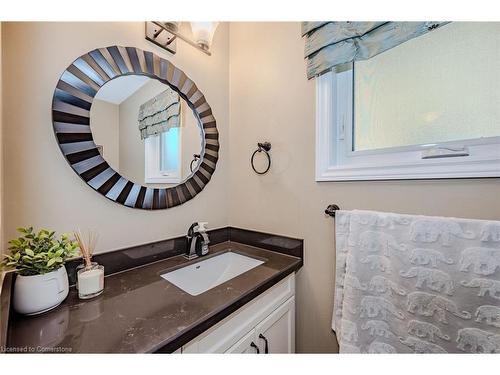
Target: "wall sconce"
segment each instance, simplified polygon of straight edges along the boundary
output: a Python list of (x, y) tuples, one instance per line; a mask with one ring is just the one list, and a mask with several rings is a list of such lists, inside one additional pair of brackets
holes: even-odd
[(184, 35), (179, 32), (179, 22), (146, 21), (145, 34), (146, 39), (174, 54), (176, 53), (176, 40), (180, 39), (208, 55), (211, 56), (210, 48), (218, 22), (190, 22), (194, 40)]

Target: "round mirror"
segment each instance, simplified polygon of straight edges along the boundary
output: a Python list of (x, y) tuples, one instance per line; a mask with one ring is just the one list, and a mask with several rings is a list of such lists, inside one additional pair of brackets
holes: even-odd
[(216, 122), (208, 103), (196, 84), (170, 62), (150, 52), (131, 47), (112, 46), (91, 51), (75, 60), (63, 73), (54, 92), (52, 110), (53, 126), (57, 141), (64, 156), (75, 172), (92, 188), (109, 199), (129, 207), (147, 209), (160, 209), (174, 207), (191, 199), (201, 191), (210, 180), (218, 160), (219, 143)]
[(203, 148), (203, 138), (196, 118), (184, 99), (166, 84), (146, 76), (130, 75), (116, 78), (103, 85), (94, 98), (90, 112), (90, 127), (99, 152), (112, 168), (130, 181), (148, 186), (159, 187), (174, 186), (186, 180), (198, 166)]

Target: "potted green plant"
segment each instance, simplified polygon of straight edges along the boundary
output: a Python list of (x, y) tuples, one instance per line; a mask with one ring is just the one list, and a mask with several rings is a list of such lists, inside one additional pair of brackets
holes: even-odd
[(68, 276), (64, 264), (67, 259), (75, 255), (78, 248), (77, 242), (70, 239), (69, 235), (65, 234), (61, 235), (59, 239), (55, 239), (55, 232), (43, 229), (35, 233), (32, 227), (16, 229), (22, 234), (19, 238), (9, 241), (9, 253), (4, 256), (2, 266), (15, 269), (18, 275), (14, 287), (14, 296), (13, 305), (15, 310), (22, 314), (31, 315), (42, 313), (56, 307), (67, 297), (69, 290)]

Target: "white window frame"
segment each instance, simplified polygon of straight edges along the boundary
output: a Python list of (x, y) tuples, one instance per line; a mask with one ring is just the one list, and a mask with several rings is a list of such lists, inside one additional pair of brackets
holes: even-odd
[[(439, 144), (389, 148), (363, 151), (352, 151), (353, 111), (353, 87), (354, 71), (351, 64), (351, 68), (337, 73), (330, 71), (316, 78), (316, 181), (382, 180), (405, 179), (477, 178), (484, 177), (500, 177), (500, 137), (493, 137), (455, 142), (444, 142)], [(465, 146), (470, 156), (429, 159), (422, 159), (422, 151), (437, 146), (453, 148)]]
[[(161, 134), (158, 135), (146, 138), (144, 142), (145, 146), (145, 183), (180, 183), (182, 178), (181, 173), (182, 157), (182, 147), (179, 147), (179, 162), (177, 170), (167, 171), (162, 171), (161, 166), (161, 152), (162, 148), (161, 139)], [(179, 131), (179, 141), (182, 146), (182, 131)]]

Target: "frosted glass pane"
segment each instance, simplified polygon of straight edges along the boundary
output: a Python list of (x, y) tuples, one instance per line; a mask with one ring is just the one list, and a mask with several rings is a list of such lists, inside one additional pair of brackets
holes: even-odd
[(175, 127), (168, 130), (169, 131), (161, 133), (161, 169), (163, 172), (167, 172), (171, 173), (177, 171), (179, 168), (179, 149), (180, 145), (179, 138), (179, 127)]
[(354, 150), (364, 150), (432, 143), (484, 137), (500, 136), (500, 23), (471, 23), (454, 22), (403, 44), (365, 61), (356, 62), (354, 68)]

